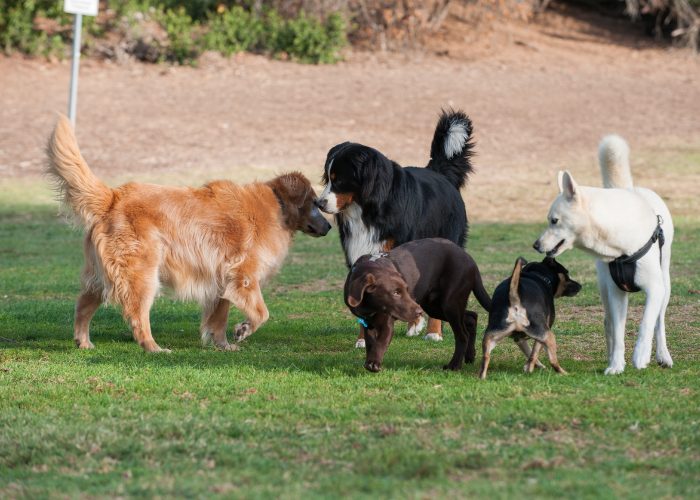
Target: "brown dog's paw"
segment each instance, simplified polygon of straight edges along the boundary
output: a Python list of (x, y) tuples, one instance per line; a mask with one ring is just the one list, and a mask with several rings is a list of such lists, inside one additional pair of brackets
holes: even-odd
[(379, 363), (373, 362), (365, 362), (364, 366), (368, 371), (375, 372), (375, 373), (381, 371), (381, 367)]
[(90, 341), (81, 341), (77, 339), (75, 339), (76, 347), (79, 349), (93, 349), (95, 348), (94, 344)]
[(236, 342), (240, 342), (251, 335), (253, 332), (252, 327), (249, 321), (244, 321), (244, 322), (237, 324), (234, 329), (234, 338)]

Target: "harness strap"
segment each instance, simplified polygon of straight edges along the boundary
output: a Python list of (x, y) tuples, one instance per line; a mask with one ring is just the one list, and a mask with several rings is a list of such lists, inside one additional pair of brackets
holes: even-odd
[(654, 244), (658, 241), (660, 254), (660, 264), (662, 259), (662, 248), (665, 243), (665, 239), (662, 227), (663, 220), (661, 216), (657, 214), (657, 225), (651, 237), (642, 248), (630, 256), (624, 255), (615, 259), (609, 263), (609, 267), (611, 275), (618, 288), (626, 292), (636, 292), (641, 290), (634, 282), (634, 278), (636, 273), (636, 262), (646, 254)]

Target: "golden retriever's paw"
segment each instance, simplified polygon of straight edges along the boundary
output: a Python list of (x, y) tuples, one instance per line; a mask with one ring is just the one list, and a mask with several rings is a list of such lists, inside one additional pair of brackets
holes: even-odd
[(244, 322), (237, 324), (234, 329), (234, 338), (236, 342), (240, 342), (251, 335), (253, 332), (252, 327), (249, 321), (244, 321)]
[(432, 332), (430, 333), (429, 333), (424, 336), (424, 340), (428, 341), (439, 342), (443, 341), (443, 336), (438, 333)]
[(77, 339), (75, 339), (76, 347), (79, 349), (93, 349), (95, 348), (94, 344), (90, 341), (89, 340), (85, 341), (81, 341)]
[(216, 345), (216, 349), (219, 350), (224, 351), (231, 352), (239, 350), (239, 346), (237, 344), (233, 344), (225, 343), (227, 344)]

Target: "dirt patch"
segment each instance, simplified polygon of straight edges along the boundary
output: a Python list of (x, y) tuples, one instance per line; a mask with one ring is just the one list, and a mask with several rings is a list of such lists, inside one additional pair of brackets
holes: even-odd
[[(476, 171), (464, 192), (472, 221), (541, 221), (555, 193), (555, 171), (569, 167), (582, 183), (600, 185), (595, 155), (600, 136), (613, 131), (624, 135), (631, 144), (635, 166), (647, 157), (655, 159), (644, 172), (643, 182), (667, 197), (675, 214), (697, 216), (700, 170), (696, 164), (663, 176), (683, 154), (700, 152), (700, 60), (687, 52), (655, 48), (620, 34), (611, 44), (605, 34), (587, 28), (588, 24), (554, 13), (535, 26), (512, 22), (474, 39), (473, 26), (452, 18), (434, 42), (443, 46), (443, 57), (427, 52), (384, 54), (350, 53), (346, 62), (331, 66), (306, 66), (245, 54), (226, 60), (212, 54), (203, 58), (198, 68), (155, 66), (133, 63), (119, 65), (84, 60), (81, 72), (77, 135), (91, 168), (114, 184), (133, 179), (183, 184), (224, 177), (241, 182), (265, 178), (282, 171), (298, 168), (318, 183), (327, 150), (339, 141), (352, 140), (372, 145), (403, 165), (426, 165), (434, 125), (440, 108), (450, 106), (465, 109), (474, 121), (477, 146)], [(0, 66), (0, 177), (38, 179), (43, 161), (43, 146), (58, 113), (66, 110), (70, 67), (68, 62), (54, 64), (2, 56)]]

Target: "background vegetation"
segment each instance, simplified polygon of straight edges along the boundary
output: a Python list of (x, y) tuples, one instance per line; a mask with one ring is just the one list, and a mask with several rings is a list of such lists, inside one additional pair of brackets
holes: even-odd
[[(174, 351), (171, 355), (148, 355), (135, 344), (117, 308), (102, 307), (92, 323), (93, 351), (74, 349), (71, 324), (81, 262), (81, 234), (57, 220), (55, 205), (26, 204), (26, 190), (9, 199), (5, 189), (0, 204), (0, 497), (93, 496), (292, 497), (323, 496), (448, 497), (697, 498), (700, 493), (700, 373), (697, 253), (700, 240), (698, 221), (678, 221), (672, 271), (674, 292), (667, 317), (669, 346), (676, 365), (670, 370), (653, 366), (609, 378), (601, 374), (606, 365), (602, 309), (596, 288), (593, 260), (581, 251), (570, 251), (561, 259), (584, 288), (578, 297), (558, 301), (556, 326), (560, 362), (571, 374), (559, 377), (550, 369), (524, 375), (522, 355), (506, 340), (495, 349), (488, 381), (477, 380), (477, 365), (452, 374), (441, 369), (454, 347), (451, 333), (439, 344), (403, 336), (403, 326), (388, 351), (383, 372), (373, 375), (362, 368), (364, 352), (353, 349), (356, 324), (343, 305), (341, 291), (345, 270), (335, 230), (322, 240), (298, 236), (281, 274), (264, 289), (272, 319), (234, 354), (201, 347), (198, 338), (199, 308), (163, 297), (155, 305), (151, 315), (155, 340)], [(510, 272), (515, 257), (539, 258), (529, 247), (540, 226), (529, 224), (474, 224), (467, 245), (478, 262), (489, 291)], [(632, 296), (627, 341), (628, 361), (641, 312), (642, 295)], [(479, 309), (480, 333), (487, 319)], [(240, 320), (240, 313), (232, 313), (231, 324)]]
[[(383, 0), (130, 0), (124, 1), (102, 0), (100, 13), (96, 18), (86, 17), (84, 49), (88, 54), (113, 59), (132, 57), (149, 62), (168, 61), (192, 64), (203, 51), (212, 50), (228, 55), (236, 52), (249, 51), (311, 63), (331, 63), (339, 59), (341, 50), (349, 40), (355, 45), (389, 49), (419, 44), (423, 38), (436, 32), (455, 5), (470, 5), (475, 12), (486, 12), (497, 17), (512, 17), (528, 21), (551, 6), (551, 0), (417, 0), (413, 1)], [(0, 0), (0, 44), (6, 53), (17, 51), (27, 54), (61, 58), (65, 56), (71, 32), (71, 16), (63, 14), (63, 0)], [(562, 4), (573, 4), (642, 22), (648, 33), (659, 38), (670, 38), (681, 44), (697, 48), (700, 42), (700, 0), (556, 0)], [(484, 16), (479, 14), (473, 22), (483, 22)]]

